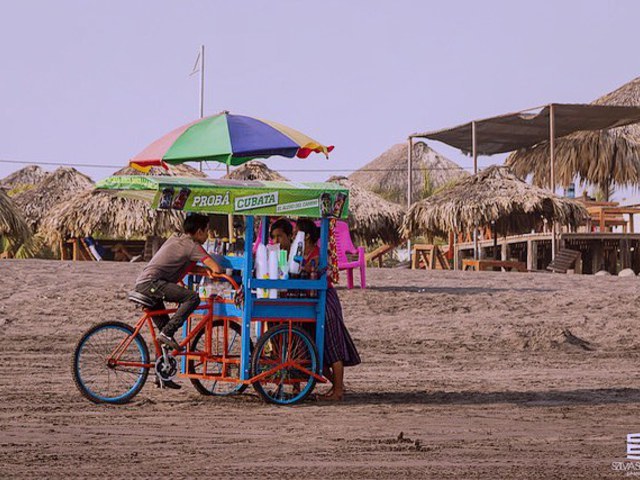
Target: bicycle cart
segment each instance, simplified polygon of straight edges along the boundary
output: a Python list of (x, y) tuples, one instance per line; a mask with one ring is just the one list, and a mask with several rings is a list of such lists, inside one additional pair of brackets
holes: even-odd
[[(144, 313), (134, 326), (119, 322), (105, 322), (92, 327), (79, 339), (73, 358), (73, 378), (81, 393), (95, 403), (127, 403), (142, 389), (150, 372), (164, 380), (180, 377), (189, 379), (199, 393), (206, 395), (228, 395), (241, 393), (249, 384), (268, 402), (284, 405), (299, 403), (310, 395), (317, 382), (327, 382), (322, 375), (330, 218), (346, 218), (348, 209), (348, 190), (331, 183), (253, 182), (172, 177), (114, 176), (100, 182), (96, 188), (112, 191), (116, 195), (150, 201), (153, 208), (181, 210), (206, 214), (229, 214), (245, 216), (245, 231), (243, 256), (213, 256), (230, 275), (211, 275), (219, 288), (201, 299), (201, 304), (183, 325), (182, 351), (169, 351), (159, 346), (152, 321), (153, 315), (174, 313), (175, 309), (151, 311), (154, 300), (132, 291), (128, 298), (144, 308)], [(317, 279), (275, 279), (255, 278), (253, 249), (256, 217), (261, 217), (260, 243), (268, 243), (268, 217), (282, 215), (320, 219), (320, 254)], [(260, 291), (279, 292), (276, 298), (261, 298)], [(156, 359), (151, 358), (147, 342), (152, 344)]]

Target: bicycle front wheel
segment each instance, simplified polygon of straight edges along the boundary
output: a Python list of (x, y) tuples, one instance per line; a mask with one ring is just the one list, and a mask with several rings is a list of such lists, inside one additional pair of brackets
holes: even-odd
[(114, 351), (135, 333), (131, 326), (121, 322), (104, 322), (94, 326), (85, 333), (77, 343), (72, 362), (72, 370), (74, 382), (83, 396), (95, 403), (103, 403), (122, 404), (131, 400), (143, 387), (148, 375), (149, 368), (145, 365), (149, 365), (149, 355), (147, 345), (141, 335), (136, 335), (128, 346), (116, 361), (111, 358)]
[(266, 402), (282, 405), (290, 405), (303, 401), (314, 389), (317, 380), (311, 373), (317, 374), (319, 370), (319, 363), (315, 345), (306, 332), (299, 328), (285, 324), (274, 326), (261, 336), (252, 359), (252, 378), (257, 378), (253, 384), (254, 388)]

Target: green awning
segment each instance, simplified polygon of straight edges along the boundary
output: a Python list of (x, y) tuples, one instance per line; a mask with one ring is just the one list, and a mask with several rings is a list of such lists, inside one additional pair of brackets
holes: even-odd
[(322, 210), (347, 219), (349, 198), (347, 189), (337, 184), (329, 183), (269, 181), (243, 181), (216, 179), (206, 179), (186, 177), (148, 176), (122, 176), (110, 177), (97, 183), (96, 189), (113, 191), (120, 196), (151, 201), (152, 207), (158, 209), (172, 209), (190, 212), (244, 215), (265, 215), (302, 216), (316, 218), (322, 217)]

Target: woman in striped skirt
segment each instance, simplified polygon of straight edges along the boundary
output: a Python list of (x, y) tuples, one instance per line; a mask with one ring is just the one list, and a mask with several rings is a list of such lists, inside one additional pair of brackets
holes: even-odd
[[(357, 365), (362, 362), (353, 341), (344, 323), (341, 304), (335, 289), (329, 280), (326, 301), (325, 333), (324, 354), (324, 374), (332, 383), (332, 388), (326, 393), (320, 396), (321, 400), (340, 401), (344, 399), (344, 367)], [(320, 236), (320, 229), (311, 220), (300, 219), (296, 225), (296, 229), (305, 233), (305, 255), (303, 267), (311, 272), (318, 265), (319, 253), (317, 242)]]

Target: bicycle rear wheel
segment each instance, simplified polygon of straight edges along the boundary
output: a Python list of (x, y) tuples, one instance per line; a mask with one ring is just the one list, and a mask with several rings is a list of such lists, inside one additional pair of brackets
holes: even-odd
[(305, 331), (297, 327), (291, 327), (286, 324), (273, 327), (261, 336), (252, 359), (252, 378), (265, 375), (253, 383), (254, 388), (266, 402), (282, 405), (291, 405), (304, 400), (313, 390), (317, 379), (309, 373), (318, 373), (319, 369), (318, 357), (314, 343)]
[[(236, 322), (228, 321), (226, 336), (225, 333), (223, 320), (217, 320), (212, 323), (211, 356), (222, 357), (226, 347), (226, 357), (238, 363), (227, 364), (225, 373), (227, 377), (240, 378), (241, 336), (241, 326)], [(198, 392), (204, 395), (224, 396), (242, 392), (246, 389), (247, 385), (230, 381), (223, 381), (191, 378), (191, 382)], [(190, 352), (201, 352), (205, 351), (206, 332), (203, 328), (196, 335), (192, 341)], [(221, 376), (225, 367), (222, 363), (209, 360), (206, 364), (207, 375), (214, 376)], [(191, 358), (188, 362), (188, 374), (199, 374), (204, 372), (205, 363)], [(253, 349), (253, 345), (250, 341), (250, 348)]]
[(149, 368), (137, 366), (122, 366), (119, 362), (142, 364), (149, 364), (149, 355), (147, 345), (141, 335), (137, 335), (122, 354), (117, 362), (109, 362), (110, 356), (120, 344), (134, 333), (134, 328), (122, 322), (103, 322), (92, 327), (81, 337), (76, 346), (72, 362), (72, 370), (74, 382), (83, 396), (95, 403), (103, 403), (122, 404), (131, 400), (143, 387), (148, 375)]

